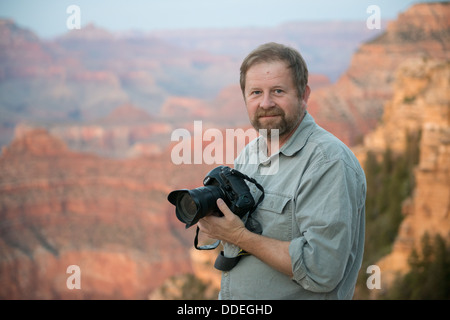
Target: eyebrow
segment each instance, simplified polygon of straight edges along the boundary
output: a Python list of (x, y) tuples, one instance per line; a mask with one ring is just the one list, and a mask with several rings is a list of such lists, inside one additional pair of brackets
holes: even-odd
[[(284, 90), (288, 88), (289, 86), (278, 84), (272, 86), (268, 89), (274, 90), (272, 89), (284, 89)], [(257, 90), (261, 90), (263, 89), (259, 86), (254, 86), (246, 88), (246, 90), (253, 91)]]

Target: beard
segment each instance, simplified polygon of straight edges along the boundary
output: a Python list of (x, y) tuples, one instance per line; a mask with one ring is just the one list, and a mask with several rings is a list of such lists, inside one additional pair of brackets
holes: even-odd
[[(270, 140), (273, 136), (279, 138), (289, 134), (294, 130), (301, 120), (304, 113), (304, 109), (300, 106), (295, 113), (290, 116), (286, 116), (286, 112), (277, 106), (268, 109), (258, 108), (254, 116), (250, 121), (252, 125), (256, 130), (265, 129), (267, 130), (267, 138)], [(267, 118), (261, 119), (262, 117), (266, 117), (269, 116), (273, 116), (273, 118)]]

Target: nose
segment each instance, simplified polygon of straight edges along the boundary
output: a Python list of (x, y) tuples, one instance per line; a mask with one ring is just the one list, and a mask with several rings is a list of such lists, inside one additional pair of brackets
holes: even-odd
[(270, 93), (265, 93), (262, 95), (262, 99), (259, 106), (264, 109), (268, 109), (274, 107), (275, 105), (274, 101), (273, 101), (271, 96)]

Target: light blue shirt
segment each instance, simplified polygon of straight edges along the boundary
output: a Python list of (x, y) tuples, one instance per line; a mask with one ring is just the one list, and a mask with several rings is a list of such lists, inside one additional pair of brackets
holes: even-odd
[[(244, 256), (232, 270), (222, 273), (220, 299), (351, 299), (362, 260), (364, 243), (366, 182), (364, 173), (357, 159), (347, 146), (334, 136), (317, 125), (311, 115), (307, 113), (296, 131), (277, 153), (268, 158), (259, 156), (259, 144), (265, 140), (259, 137), (247, 145), (235, 161), (235, 168), (258, 181), (264, 187), (265, 193), (264, 199), (252, 216), (261, 223), (264, 236), (290, 242), (289, 250), (293, 274), (292, 278), (272, 268), (254, 256)], [(259, 197), (260, 191), (250, 184), (251, 191), (255, 199)], [(271, 172), (267, 167), (275, 164), (277, 170)], [(225, 247), (225, 255), (230, 256), (229, 248)]]

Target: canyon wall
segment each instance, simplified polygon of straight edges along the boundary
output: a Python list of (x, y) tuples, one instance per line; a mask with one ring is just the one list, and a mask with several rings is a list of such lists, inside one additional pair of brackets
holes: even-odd
[(450, 60), (439, 60), (423, 58), (409, 59), (401, 64), (397, 70), (395, 81), (393, 97), (386, 103), (382, 122), (375, 131), (365, 137), (363, 149), (358, 150), (359, 157), (363, 163), (363, 155), (369, 150), (381, 155), (387, 147), (397, 154), (406, 151), (406, 142), (408, 134), (420, 134), (420, 157), (419, 162), (414, 172), (415, 188), (411, 197), (404, 201), (402, 208), (404, 218), (399, 228), (398, 235), (393, 245), (392, 252), (377, 262), (381, 270), (382, 289), (388, 288), (397, 274), (403, 274), (409, 270), (408, 258), (414, 248), (420, 252), (420, 248), (422, 236), (427, 233), (431, 236), (439, 234), (450, 243)]
[[(165, 198), (174, 185), (197, 186), (208, 170), (208, 166), (191, 166), (188, 171), (184, 166), (167, 166), (171, 158), (167, 155), (156, 158), (149, 157), (137, 160), (120, 161), (101, 158), (97, 156), (70, 151), (61, 140), (52, 136), (46, 130), (36, 129), (19, 136), (7, 147), (3, 149), (0, 159), (0, 299), (144, 299), (166, 279), (174, 275), (193, 272), (189, 251), (192, 246), (193, 235), (191, 230), (185, 231), (183, 225), (176, 218), (173, 208)], [(78, 265), (81, 271), (81, 290), (70, 290), (65, 283), (69, 276), (66, 272), (69, 265)]]
[[(171, 158), (171, 132), (180, 127), (192, 131), (193, 120), (204, 120), (204, 129), (214, 127), (223, 130), (247, 121), (239, 87), (227, 83), (237, 75), (238, 64), (234, 58), (195, 51), (183, 50), (154, 37), (136, 38), (120, 38), (91, 26), (79, 33), (72, 33), (53, 42), (43, 42), (31, 32), (19, 28), (10, 21), (0, 21), (0, 109), (2, 113), (0, 144), (5, 146), (0, 156), (0, 299), (143, 299), (156, 296), (167, 279), (190, 273), (217, 288), (218, 275), (211, 265), (215, 255), (192, 250), (193, 230), (185, 230), (165, 197), (173, 189), (199, 187), (205, 174), (215, 165), (174, 165)], [(407, 271), (407, 257), (424, 232), (437, 232), (448, 239), (450, 206), (449, 167), (449, 109), (450, 3), (415, 4), (390, 24), (384, 34), (360, 46), (351, 61), (349, 69), (332, 85), (326, 77), (313, 75), (310, 82), (313, 87), (309, 109), (319, 123), (353, 148), (363, 164), (365, 151), (381, 152), (388, 146), (396, 152), (403, 152), (406, 134), (421, 131), (420, 161), (415, 173), (416, 189), (403, 206), (405, 216), (391, 254), (379, 261), (384, 281), (388, 282), (397, 271)], [(81, 290), (70, 290), (66, 284), (70, 264), (81, 268)], [(134, 158), (117, 160), (131, 154)], [(295, 32), (293, 23), (289, 32)]]
[(364, 135), (372, 131), (381, 119), (383, 112), (384, 103), (392, 97), (396, 69), (405, 60), (416, 57), (450, 59), (450, 3), (437, 3), (415, 4), (399, 15), (395, 21), (391, 21), (383, 34), (361, 45), (352, 57), (350, 65), (344, 74), (331, 87), (325, 87), (311, 93), (310, 110), (321, 125), (335, 134), (343, 141), (349, 145), (355, 145), (361, 142)]

